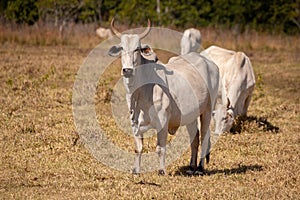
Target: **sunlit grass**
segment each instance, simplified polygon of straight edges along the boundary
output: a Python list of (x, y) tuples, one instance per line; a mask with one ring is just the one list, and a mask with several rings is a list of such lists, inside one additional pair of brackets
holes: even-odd
[[(232, 49), (241, 49), (249, 55), (252, 62), (257, 80), (257, 84), (249, 110), (249, 118), (242, 120), (238, 132), (222, 135), (213, 148), (211, 155), (211, 161), (206, 167), (207, 174), (202, 177), (188, 177), (184, 171), (189, 163), (190, 153), (189, 149), (177, 160), (167, 167), (168, 174), (163, 177), (154, 172), (150, 172), (136, 176), (115, 170), (98, 162), (88, 151), (79, 137), (73, 121), (72, 104), (72, 91), (77, 71), (91, 49), (101, 41), (92, 34), (81, 37), (81, 33), (75, 34), (64, 45), (57, 39), (58, 43), (50, 41), (57, 36), (31, 32), (25, 28), (22, 36), (19, 30), (5, 30), (0, 32), (0, 39), (3, 44), (0, 48), (0, 127), (1, 131), (0, 138), (0, 199), (30, 198), (35, 199), (73, 199), (77, 198), (98, 199), (200, 199), (299, 199), (299, 149), (300, 140), (299, 75), (300, 68), (298, 55), (299, 51), (299, 38), (287, 36), (273, 36), (262, 34), (250, 33), (239, 36), (238, 45), (234, 44), (230, 31), (218, 32), (211, 29), (202, 29), (204, 46), (215, 44)], [(107, 135), (113, 142), (129, 152), (134, 152), (133, 138), (118, 128), (111, 114), (111, 105), (109, 100), (115, 81), (120, 75), (120, 62), (116, 61), (107, 73), (103, 82), (99, 82), (95, 97), (99, 124), (104, 127)], [(144, 142), (146, 151), (154, 151), (157, 139), (153, 136)], [(158, 50), (159, 59), (166, 60), (171, 55)], [(40, 37), (44, 42), (30, 41), (35, 37)], [(129, 166), (134, 161), (128, 161)], [(278, 131), (272, 128), (277, 127)]]

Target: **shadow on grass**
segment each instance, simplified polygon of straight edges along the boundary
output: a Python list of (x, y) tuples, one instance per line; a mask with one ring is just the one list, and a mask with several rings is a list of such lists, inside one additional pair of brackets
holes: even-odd
[(208, 175), (221, 174), (229, 175), (234, 174), (243, 174), (247, 172), (248, 171), (262, 171), (263, 169), (264, 168), (260, 165), (254, 164), (256, 165), (239, 165), (239, 166), (235, 168), (227, 169), (217, 170), (219, 169), (211, 170), (207, 170), (204, 172)]
[(145, 181), (138, 181), (140, 182), (136, 182), (135, 184), (140, 185), (146, 185), (160, 187), (162, 186), (159, 184), (154, 183)]
[(275, 126), (268, 121), (267, 118), (262, 117), (250, 116), (246, 116), (244, 117), (239, 117), (236, 119), (234, 124), (230, 131), (230, 132), (234, 134), (236, 133), (240, 133), (244, 130), (248, 128), (248, 127), (251, 123), (255, 122), (257, 128), (261, 129), (265, 132), (279, 133), (279, 127)]
[[(248, 171), (263, 171), (263, 167), (260, 165), (254, 164), (256, 165), (239, 165), (238, 167), (229, 169), (221, 169), (205, 170), (204, 176), (205, 175), (209, 175), (222, 174), (226, 175), (239, 174), (243, 174), (247, 172)], [(180, 167), (179, 170), (176, 171), (174, 175), (177, 176), (192, 176), (188, 174), (187, 171), (189, 168), (189, 166), (182, 166), (184, 167)]]

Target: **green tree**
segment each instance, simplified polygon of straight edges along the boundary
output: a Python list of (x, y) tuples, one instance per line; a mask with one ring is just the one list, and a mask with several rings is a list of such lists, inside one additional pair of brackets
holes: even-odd
[(167, 15), (171, 14), (171, 23), (179, 27), (201, 26), (206, 26), (210, 23), (211, 3), (210, 1), (204, 0), (182, 0), (178, 1), (170, 2), (169, 8), (171, 6), (170, 13), (166, 13)]
[(0, 16), (3, 17), (4, 17), (5, 11), (7, 9), (7, 5), (9, 0), (3, 0), (1, 1), (0, 2)]
[(48, 21), (54, 21), (55, 25), (62, 24), (73, 20), (74, 22), (74, 19), (78, 18), (80, 9), (82, 8), (85, 2), (82, 0), (39, 0), (37, 4), (39, 12), (40, 17), (45, 20)]
[(73, 21), (80, 15), (80, 10), (83, 6), (85, 1), (81, 0), (39, 0), (38, 4), (37, 4), (41, 18), (45, 21), (53, 21), (55, 25), (59, 28), (60, 38), (64, 38), (64, 29), (68, 22)]
[(129, 25), (136, 24), (143, 24), (148, 20), (146, 19), (150, 18), (152, 22), (157, 24), (158, 22), (158, 17), (156, 14), (156, 0), (151, 0), (147, 1), (141, 0), (131, 0), (125, 1), (123, 0), (119, 5), (116, 14), (120, 17), (123, 22), (124, 23), (128, 22)]
[(60, 28), (61, 33), (66, 24), (71, 21), (87, 23), (94, 22), (100, 23), (110, 21), (113, 16), (116, 16), (121, 23), (131, 25), (137, 25), (144, 24), (149, 17), (154, 25), (173, 26), (184, 28), (193, 26), (197, 27), (202, 26), (221, 26), (225, 28), (239, 27), (239, 32), (246, 28), (255, 29), (265, 31), (293, 33), (300, 33), (300, 0), (263, 0), (265, 1), (257, 0), (151, 0), (147, 1), (143, 0), (4, 0), (0, 2), (0, 16), (5, 14), (6, 18), (14, 21), (18, 23), (25, 23), (32, 24), (39, 20), (53, 23)]
[(13, 1), (8, 1), (7, 3), (7, 7), (5, 11), (5, 14), (7, 18), (16, 22), (17, 23), (26, 23), (31, 25), (35, 23), (39, 18), (38, 11), (38, 9), (36, 5), (37, 0), (15, 0)]

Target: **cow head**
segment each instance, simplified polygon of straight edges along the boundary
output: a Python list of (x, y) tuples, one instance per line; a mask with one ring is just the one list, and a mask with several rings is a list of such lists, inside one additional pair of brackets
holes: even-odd
[(121, 55), (122, 69), (122, 70), (121, 74), (126, 78), (128, 78), (134, 75), (134, 69), (140, 65), (143, 64), (143, 58), (146, 59), (155, 61), (158, 59), (157, 58), (152, 49), (149, 45), (145, 45), (141, 44), (141, 39), (143, 39), (149, 32), (151, 28), (151, 23), (149, 19), (148, 21), (148, 25), (146, 29), (143, 33), (139, 34), (122, 34), (115, 29), (114, 24), (114, 19), (112, 19), (111, 24), (111, 28), (113, 33), (119, 38), (120, 38), (121, 42), (119, 45), (114, 46), (110, 48), (109, 52), (108, 52), (110, 56), (117, 56)]
[(200, 46), (201, 42), (201, 35), (200, 31), (192, 28), (190, 29), (185, 30), (180, 42), (181, 50), (181, 55), (188, 54), (186, 53), (192, 52), (196, 52)]
[(232, 106), (230, 105), (230, 101), (227, 97), (227, 105), (218, 105), (216, 106), (216, 110), (213, 111), (213, 118), (215, 122), (215, 133), (220, 135), (221, 134), (224, 132), (229, 132), (231, 127), (232, 127), (234, 120), (234, 114)]
[(189, 53), (191, 50), (191, 44), (192, 46), (190, 38), (191, 36), (189, 32), (185, 31), (183, 36), (182, 37), (180, 42), (181, 50), (181, 55), (183, 55)]

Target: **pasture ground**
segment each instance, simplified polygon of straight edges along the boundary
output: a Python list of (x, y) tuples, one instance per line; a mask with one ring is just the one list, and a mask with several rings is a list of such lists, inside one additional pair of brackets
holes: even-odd
[[(0, 36), (0, 97), (0, 199), (141, 199), (300, 199), (300, 159), (300, 106), (300, 38), (288, 36), (272, 36), (254, 33), (244, 34), (235, 39), (228, 36), (229, 32), (215, 36), (213, 30), (202, 30), (203, 37), (208, 39), (204, 47), (214, 43), (228, 48), (244, 50), (249, 56), (253, 65), (257, 81), (256, 87), (249, 110), (249, 117), (235, 127), (235, 133), (225, 134), (219, 139), (212, 152), (210, 164), (206, 165), (207, 174), (202, 177), (185, 175), (185, 168), (189, 162), (190, 154), (189, 150), (180, 158), (167, 167), (168, 175), (159, 177), (156, 171), (135, 176), (112, 169), (98, 162), (88, 151), (78, 137), (73, 120), (72, 105), (72, 91), (76, 73), (91, 49), (101, 41), (93, 35), (82, 36), (81, 40), (76, 34), (70, 43), (54, 45), (37, 42), (33, 44), (30, 37), (23, 39), (16, 35), (14, 39), (2, 32)], [(129, 151), (133, 151), (133, 138), (124, 135), (116, 128), (112, 117), (108, 115), (110, 106), (109, 99), (111, 83), (109, 81), (105, 84), (99, 84), (97, 96), (98, 119), (110, 132), (109, 138)], [(108, 73), (108, 80), (112, 80), (119, 76), (119, 71), (112, 68), (111, 78)], [(169, 54), (158, 52), (159, 59), (166, 60)], [(154, 147), (156, 138), (151, 138), (148, 143), (149, 148)], [(118, 70), (118, 61), (114, 64)]]

